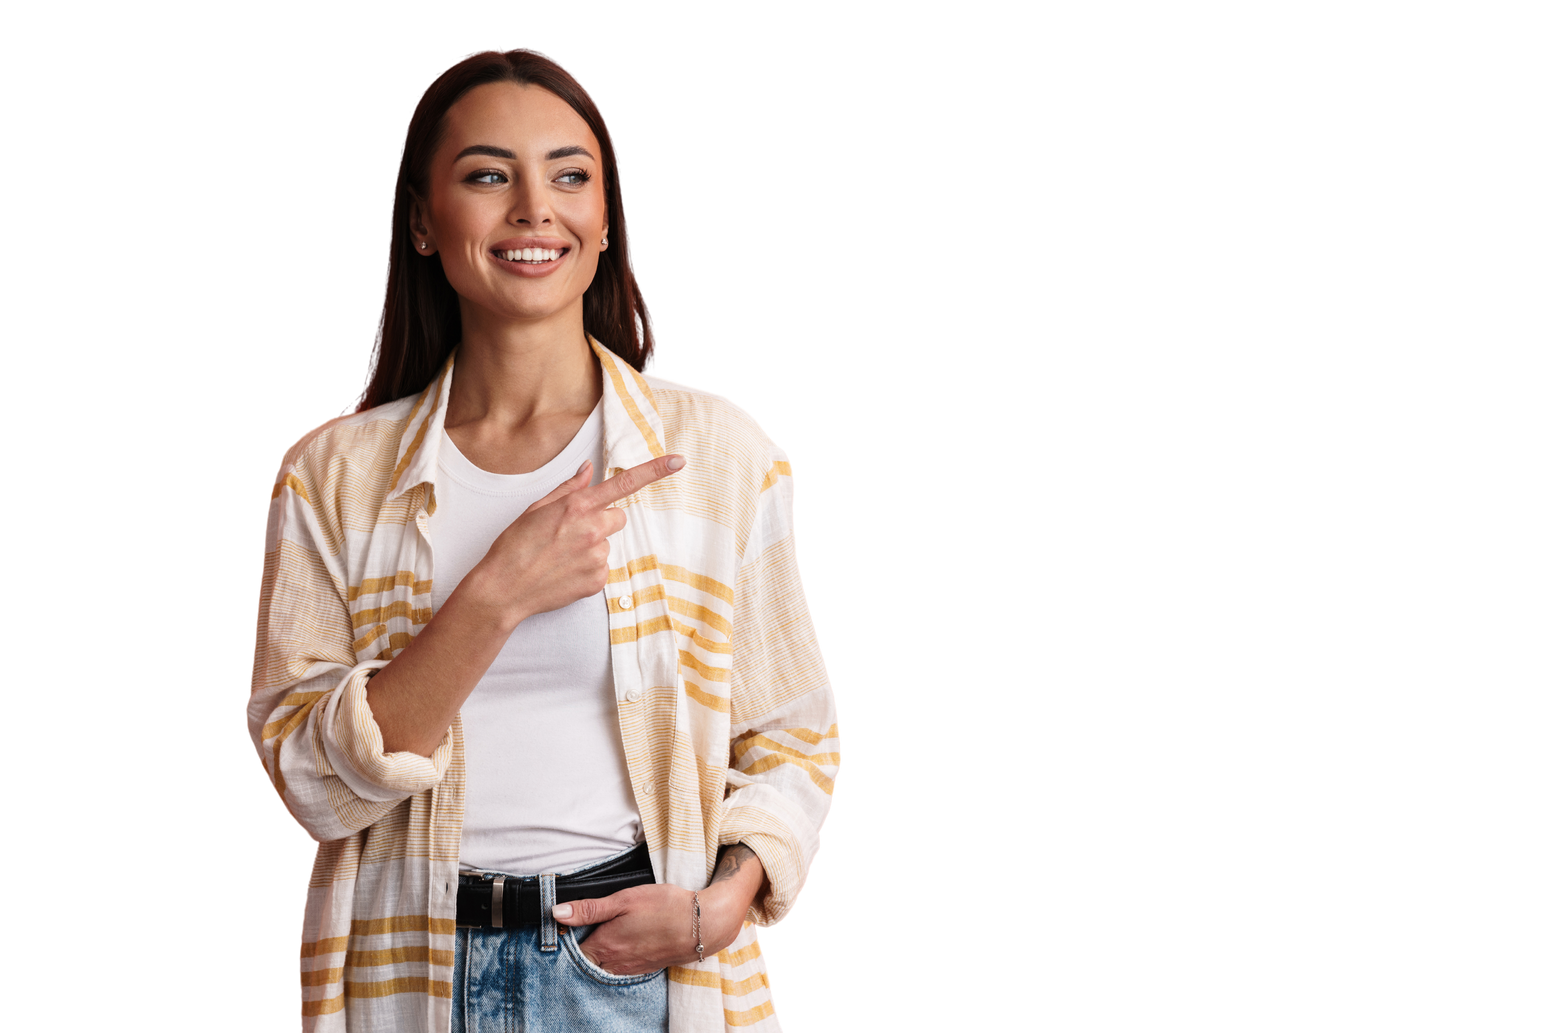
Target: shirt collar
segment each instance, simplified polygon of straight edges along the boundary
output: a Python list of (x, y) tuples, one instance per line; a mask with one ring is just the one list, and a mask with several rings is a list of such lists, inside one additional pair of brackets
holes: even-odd
[[(592, 337), (588, 339), (603, 372), (603, 414), (604, 452), (609, 476), (613, 469), (627, 469), (665, 454), (662, 423), (651, 389), (642, 375)], [(455, 348), (434, 380), (415, 399), (399, 441), (396, 464), (386, 500), (391, 502), (419, 484), (434, 485), (456, 354)]]

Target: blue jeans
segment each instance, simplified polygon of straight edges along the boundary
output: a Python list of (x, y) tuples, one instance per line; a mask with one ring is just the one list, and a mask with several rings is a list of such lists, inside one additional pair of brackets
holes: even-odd
[[(540, 925), (505, 929), (460, 927), (456, 930), (451, 1033), (667, 1033), (667, 970), (637, 975), (615, 975), (598, 967), (580, 951), (579, 945), (595, 927), (565, 928), (554, 921), (548, 911), (554, 901), (555, 875), (523, 878), (538, 880), (543, 920)], [(629, 850), (569, 873), (575, 875), (619, 859)]]
[(582, 954), (578, 944), (591, 927), (561, 931), (557, 950), (542, 952), (540, 927), (530, 926), (507, 930), (458, 928), (453, 978), (453, 1012), (450, 1033), (547, 1033), (552, 1030), (585, 1033), (667, 1033), (667, 970), (623, 977), (602, 970)]

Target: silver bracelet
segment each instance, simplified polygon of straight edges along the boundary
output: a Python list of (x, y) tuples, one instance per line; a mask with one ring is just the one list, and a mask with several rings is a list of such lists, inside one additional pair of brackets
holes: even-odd
[(700, 963), (704, 962), (704, 947), (701, 934), (701, 914), (697, 891), (693, 891), (693, 936), (696, 941), (696, 949)]

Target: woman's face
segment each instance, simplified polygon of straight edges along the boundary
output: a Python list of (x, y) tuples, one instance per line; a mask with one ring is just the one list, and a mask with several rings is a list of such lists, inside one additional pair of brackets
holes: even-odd
[(593, 278), (608, 223), (598, 142), (582, 118), (557, 96), (539, 87), (498, 82), (473, 89), (447, 111), (444, 136), (432, 159), (426, 204), (415, 206), (411, 226), (418, 255), (439, 254), (447, 279), (462, 299), (465, 331), (470, 319), (489, 325), (538, 322), (557, 316), (573, 316), (579, 327), (582, 297)]

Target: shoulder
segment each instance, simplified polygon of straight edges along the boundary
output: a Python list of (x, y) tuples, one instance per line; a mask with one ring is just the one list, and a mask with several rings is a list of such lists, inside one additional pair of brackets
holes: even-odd
[(293, 478), (298, 481), (308, 499), (337, 495), (341, 488), (348, 492), (363, 490), (376, 494), (383, 491), (395, 468), (401, 440), (418, 397), (411, 396), (359, 413), (349, 414), (333, 419), (310, 431), (288, 449), (282, 462), (277, 488)]
[(646, 377), (668, 441), (663, 442), (670, 452), (712, 448), (736, 460), (739, 465), (746, 464), (766, 470), (772, 462), (785, 460), (784, 453), (774, 444), (750, 415), (722, 396), (650, 376)]

